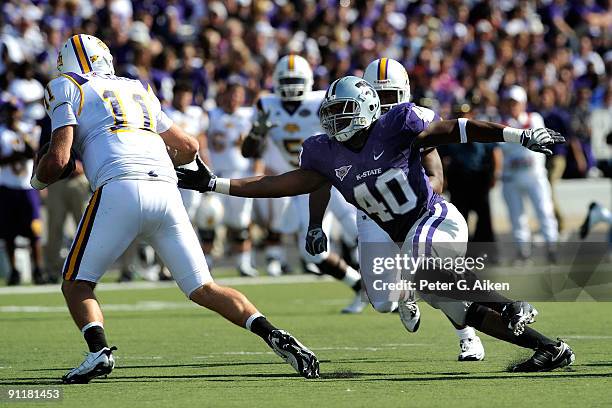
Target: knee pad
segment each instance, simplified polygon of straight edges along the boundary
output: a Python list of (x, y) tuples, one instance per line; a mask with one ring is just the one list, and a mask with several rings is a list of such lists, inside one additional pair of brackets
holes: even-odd
[(390, 313), (396, 310), (398, 306), (398, 302), (388, 301), (376, 301), (371, 303), (372, 306), (377, 312), (382, 313)]
[(199, 227), (198, 232), (200, 239), (203, 243), (211, 243), (214, 241), (216, 234), (214, 229), (204, 229), (200, 228)]
[(248, 229), (247, 228), (243, 229), (234, 229), (228, 228), (228, 236), (229, 240), (235, 243), (242, 243), (250, 238), (250, 234)]
[(266, 240), (266, 244), (269, 245), (277, 245), (281, 243), (281, 233), (270, 230), (269, 229), (267, 235)]

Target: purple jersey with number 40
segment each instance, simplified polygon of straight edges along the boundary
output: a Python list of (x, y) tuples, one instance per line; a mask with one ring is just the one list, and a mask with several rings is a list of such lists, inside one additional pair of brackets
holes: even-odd
[(432, 189), (421, 163), (419, 147), (413, 147), (413, 142), (418, 134), (428, 127), (430, 123), (439, 117), (432, 111), (407, 102), (398, 105), (385, 114), (372, 125), (368, 139), (362, 149), (357, 152), (351, 150), (341, 143), (323, 134), (311, 137), (304, 141), (300, 164), (301, 169), (316, 171), (326, 177), (341, 193), (347, 201), (366, 213), (385, 230), (395, 242), (403, 242), (414, 223), (430, 208), (442, 199)]

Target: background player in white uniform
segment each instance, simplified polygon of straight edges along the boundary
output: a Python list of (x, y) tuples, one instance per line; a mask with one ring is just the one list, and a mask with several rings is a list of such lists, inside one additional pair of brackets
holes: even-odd
[[(213, 169), (221, 174), (235, 175), (241, 177), (254, 174), (255, 161), (244, 157), (241, 153), (241, 144), (251, 129), (252, 108), (243, 106), (246, 98), (245, 89), (238, 81), (229, 83), (227, 88), (220, 95), (219, 106), (209, 112), (210, 125), (208, 132), (208, 143), (210, 162)], [(253, 267), (252, 246), (249, 234), (249, 228), (252, 218), (253, 200), (248, 198), (230, 197), (222, 198), (224, 210), (224, 223), (227, 228), (229, 240), (233, 243), (233, 250), (236, 254), (236, 263), (241, 276), (257, 276), (257, 270)], [(206, 245), (214, 239), (214, 234), (207, 234), (201, 237)]]
[[(381, 113), (384, 114), (398, 104), (410, 101), (411, 94), (408, 74), (402, 64), (395, 60), (388, 58), (382, 58), (373, 61), (366, 68), (363, 78), (373, 86), (377, 93), (381, 102)], [(476, 361), (484, 359), (485, 353), (480, 339), (471, 326), (455, 326), (455, 330), (460, 342), (460, 353), (458, 357), (458, 361)], [(363, 211), (357, 210), (357, 222), (360, 246), (369, 243), (392, 243), (388, 234), (381, 228)], [(442, 162), (435, 148), (429, 148), (422, 151), (421, 158), (422, 167), (427, 175), (434, 191), (441, 194), (443, 190), (444, 180)], [(311, 230), (308, 235), (307, 248), (310, 253), (321, 252), (327, 245), (326, 235), (321, 231)], [(311, 193), (310, 198), (310, 220), (320, 219), (321, 211), (327, 204), (327, 198), (319, 193)], [(407, 327), (411, 331), (416, 331), (420, 323), (420, 312), (416, 302), (409, 302), (405, 305), (410, 311), (413, 317)], [(398, 308), (398, 302), (372, 302), (375, 309), (381, 312), (391, 312)], [(430, 119), (437, 120), (435, 113), (427, 108), (419, 107)], [(367, 265), (368, 261), (360, 261), (360, 265)]]
[[(188, 134), (196, 139), (200, 144), (200, 155), (207, 163), (207, 148), (205, 144), (205, 133), (209, 125), (208, 116), (204, 110), (199, 106), (192, 104), (193, 94), (190, 84), (178, 82), (174, 87), (173, 92), (173, 101), (171, 105), (163, 109), (168, 116), (174, 123)], [(179, 189), (182, 197), (183, 203), (193, 223), (198, 208), (200, 204), (200, 194), (193, 194), (193, 191), (183, 189)], [(184, 167), (194, 169), (198, 167), (193, 161)]]
[(217, 312), (235, 324), (245, 327), (260, 335), (273, 350), (291, 364), (302, 375), (309, 378), (318, 376), (318, 363), (315, 356), (288, 334), (272, 327), (241, 292), (215, 284), (210, 275), (196, 236), (181, 201), (173, 166), (192, 162), (198, 149), (198, 142), (178, 128), (161, 110), (159, 101), (148, 86), (138, 81), (114, 76), (111, 53), (103, 42), (89, 35), (74, 35), (61, 47), (57, 69), (63, 74), (49, 83), (45, 91), (45, 106), (52, 122), (53, 131), (49, 149), (40, 159), (30, 184), (39, 190), (56, 181), (74, 159), (71, 155), (71, 148), (75, 149), (82, 159), (87, 178), (95, 191), (82, 219), (65, 265), (62, 290), (72, 317), (84, 336), (90, 350), (84, 362), (63, 377), (64, 383), (85, 383), (93, 378), (110, 373), (114, 367), (113, 348), (108, 348), (103, 327), (103, 315), (94, 292), (95, 285), (108, 268), (135, 238), (144, 238), (154, 247), (170, 270), (178, 286), (194, 302)]
[[(535, 210), (542, 234), (548, 246), (549, 256), (554, 259), (555, 245), (558, 239), (558, 228), (553, 206), (551, 188), (547, 177), (546, 162), (545, 156), (510, 143), (504, 143), (500, 145), (503, 155), (503, 195), (507, 205), (512, 227), (513, 240), (517, 243), (520, 257), (524, 260), (530, 256), (531, 247), (530, 242), (531, 234), (524, 202), (525, 197), (529, 198)], [(519, 86), (511, 86), (505, 95), (506, 105), (506, 114), (502, 119), (504, 124), (521, 129), (544, 127), (543, 117), (536, 112), (527, 112), (527, 95), (524, 89)]]
[[(313, 79), (312, 69), (304, 58), (291, 54), (280, 59), (276, 65), (273, 77), (274, 83), (274, 94), (262, 96), (257, 103), (257, 116), (253, 129), (243, 146), (242, 152), (247, 157), (263, 157), (267, 167), (271, 168), (276, 174), (297, 168), (302, 141), (322, 131), (318, 116), (318, 110), (325, 95), (325, 91), (312, 91)], [(360, 296), (361, 286), (359, 273), (335, 252), (326, 251), (313, 256), (304, 249), (309, 224), (308, 209), (308, 194), (289, 198), (276, 199), (273, 205), (274, 211), (270, 228), (277, 241), (272, 240), (269, 257), (280, 256), (280, 234), (298, 233), (298, 244), (301, 256), (305, 262), (316, 264), (320, 272), (334, 277), (342, 281), (357, 292), (355, 299), (343, 312), (350, 313), (359, 313), (365, 305)], [(355, 211), (340, 195), (337, 190), (332, 189), (332, 197), (330, 204), (330, 210), (342, 227), (342, 237), (347, 245), (355, 247), (357, 235)], [(277, 155), (272, 155), (275, 147), (285, 160), (280, 162)], [(325, 229), (329, 230), (331, 219), (327, 218), (324, 223)]]

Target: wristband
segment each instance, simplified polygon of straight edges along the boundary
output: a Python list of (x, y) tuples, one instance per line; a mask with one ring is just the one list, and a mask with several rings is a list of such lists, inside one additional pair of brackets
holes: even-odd
[(231, 180), (227, 178), (221, 178), (217, 177), (215, 180), (215, 184), (213, 190), (214, 191), (222, 194), (229, 195), (230, 193), (230, 182)]
[(510, 127), (507, 127), (503, 128), (503, 140), (506, 142), (510, 142), (515, 143), (522, 144), (522, 137), (524, 130)]
[(460, 135), (460, 143), (467, 143), (467, 136), (466, 129), (467, 119), (465, 118), (459, 118), (458, 120)]
[(30, 184), (33, 188), (37, 190), (41, 190), (47, 187), (49, 185), (45, 183), (44, 183), (37, 179), (37, 177), (35, 173), (30, 181)]

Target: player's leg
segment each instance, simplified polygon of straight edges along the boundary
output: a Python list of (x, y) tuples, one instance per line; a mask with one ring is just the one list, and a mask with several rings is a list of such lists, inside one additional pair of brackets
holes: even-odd
[[(166, 206), (162, 212), (164, 216), (161, 225), (147, 237), (171, 272), (178, 286), (194, 302), (216, 312), (231, 322), (260, 336), (275, 352), (296, 369), (304, 377), (313, 378), (318, 376), (318, 362), (314, 354), (288, 333), (273, 326), (242, 293), (234, 289), (218, 285), (214, 283), (206, 264), (204, 256), (197, 243), (197, 237), (183, 208), (177, 205), (178, 199), (178, 191), (175, 195), (169, 187), (163, 196), (167, 201)], [(159, 196), (151, 199), (161, 199)]]
[(253, 199), (247, 198), (228, 196), (222, 198), (225, 212), (224, 217), (224, 223), (227, 228), (228, 239), (232, 244), (232, 251), (235, 255), (237, 268), (241, 276), (257, 276), (259, 272), (253, 267), (252, 250), (252, 243), (250, 237), (249, 227), (251, 223), (253, 203)]
[[(64, 225), (69, 208), (64, 202), (64, 191), (69, 180), (61, 180), (47, 187), (47, 196), (45, 202), (47, 213), (46, 229), (47, 227), (47, 236), (53, 239), (47, 239), (44, 251), (45, 264), (47, 269), (49, 280), (53, 282), (59, 282), (63, 263), (61, 256), (61, 250), (63, 245)], [(76, 218), (74, 223), (78, 224), (81, 214)]]
[[(353, 289), (357, 296), (361, 299), (361, 291), (362, 287), (360, 274), (352, 267), (337, 253), (330, 250), (314, 256), (309, 254), (305, 248), (306, 236), (309, 223), (309, 204), (308, 195), (303, 195), (292, 198), (299, 220), (298, 244), (303, 261), (315, 263), (321, 273), (331, 276)], [(331, 218), (325, 217), (323, 221), (323, 229), (328, 237), (330, 236)], [(362, 310), (349, 310), (346, 307), (342, 312), (354, 313)]]
[(559, 232), (557, 220), (555, 216), (550, 183), (546, 177), (543, 175), (532, 180), (528, 186), (525, 186), (528, 194), (536, 213), (540, 226), (541, 232), (546, 242), (549, 260), (553, 262), (556, 260), (556, 247)]
[[(511, 223), (513, 239), (518, 248), (519, 255), (523, 260), (529, 257), (531, 249), (529, 244), (530, 234), (527, 215), (524, 209), (523, 196), (523, 191), (520, 187), (519, 180), (513, 180), (504, 180), (502, 188), (503, 195), (508, 208), (508, 212)], [(519, 175), (513, 175), (514, 178), (522, 177)]]
[(282, 242), (282, 223), (283, 215), (287, 209), (291, 206), (291, 197), (283, 197), (281, 198), (268, 198), (255, 200), (259, 212), (261, 217), (265, 221), (267, 228), (267, 233), (265, 243), (265, 249), (267, 265), (267, 273), (272, 276), (277, 276), (288, 271), (286, 252)]
[[(422, 255), (442, 259), (462, 257), (466, 255), (468, 236), (468, 228), (465, 219), (453, 204), (445, 202), (440, 202), (434, 206), (434, 211), (420, 219), (411, 230), (408, 235), (407, 242), (411, 242), (411, 245), (404, 245), (404, 251), (410, 251), (413, 260)], [(423, 299), (433, 306), (442, 310), (453, 323), (456, 335), (459, 339), (460, 353), (458, 357), (458, 361), (478, 361), (484, 359), (485, 352), (481, 342), (473, 328), (464, 324), (454, 324), (456, 320), (450, 314), (457, 308), (462, 309), (467, 302), (456, 302), (456, 308), (452, 304), (438, 304), (438, 298), (422, 295)], [(406, 319), (406, 302), (400, 302), (400, 311), (404, 325), (410, 330), (410, 319)], [(433, 280), (427, 272), (420, 272), (419, 279), (422, 275), (424, 279)], [(451, 306), (449, 311), (447, 306)]]
[(605, 223), (612, 226), (612, 212), (605, 207), (593, 201), (589, 206), (587, 214), (583, 223), (580, 228), (580, 238), (583, 239), (588, 235), (592, 227), (599, 223)]
[(223, 204), (218, 195), (211, 193), (206, 193), (202, 195), (199, 206), (195, 218), (195, 224), (197, 228), (199, 238), (203, 252), (204, 252), (209, 269), (213, 269), (214, 260), (212, 254), (213, 247), (216, 234), (216, 230), (222, 223), (224, 216), (224, 211)]
[[(65, 383), (85, 383), (93, 378), (110, 373), (114, 367), (113, 348), (109, 348), (105, 336), (103, 315), (94, 291), (96, 283), (117, 258), (121, 255), (137, 235), (140, 222), (139, 199), (136, 181), (125, 180), (110, 183), (98, 189), (93, 195), (83, 215), (63, 269), (62, 291), (67, 305), (74, 322), (82, 332), (90, 351), (83, 363), (68, 373), (62, 378)], [(121, 225), (121, 229), (117, 229), (116, 225)]]
[(20, 235), (28, 238), (30, 245), (30, 256), (32, 268), (31, 272), (34, 284), (44, 284), (48, 281), (46, 275), (43, 271), (43, 266), (41, 238), (42, 234), (42, 223), (40, 211), (41, 204), (40, 200), (39, 191), (33, 190), (21, 190), (21, 198), (18, 202), (20, 208), (19, 212), (13, 215), (22, 218), (23, 226), (22, 224)]

